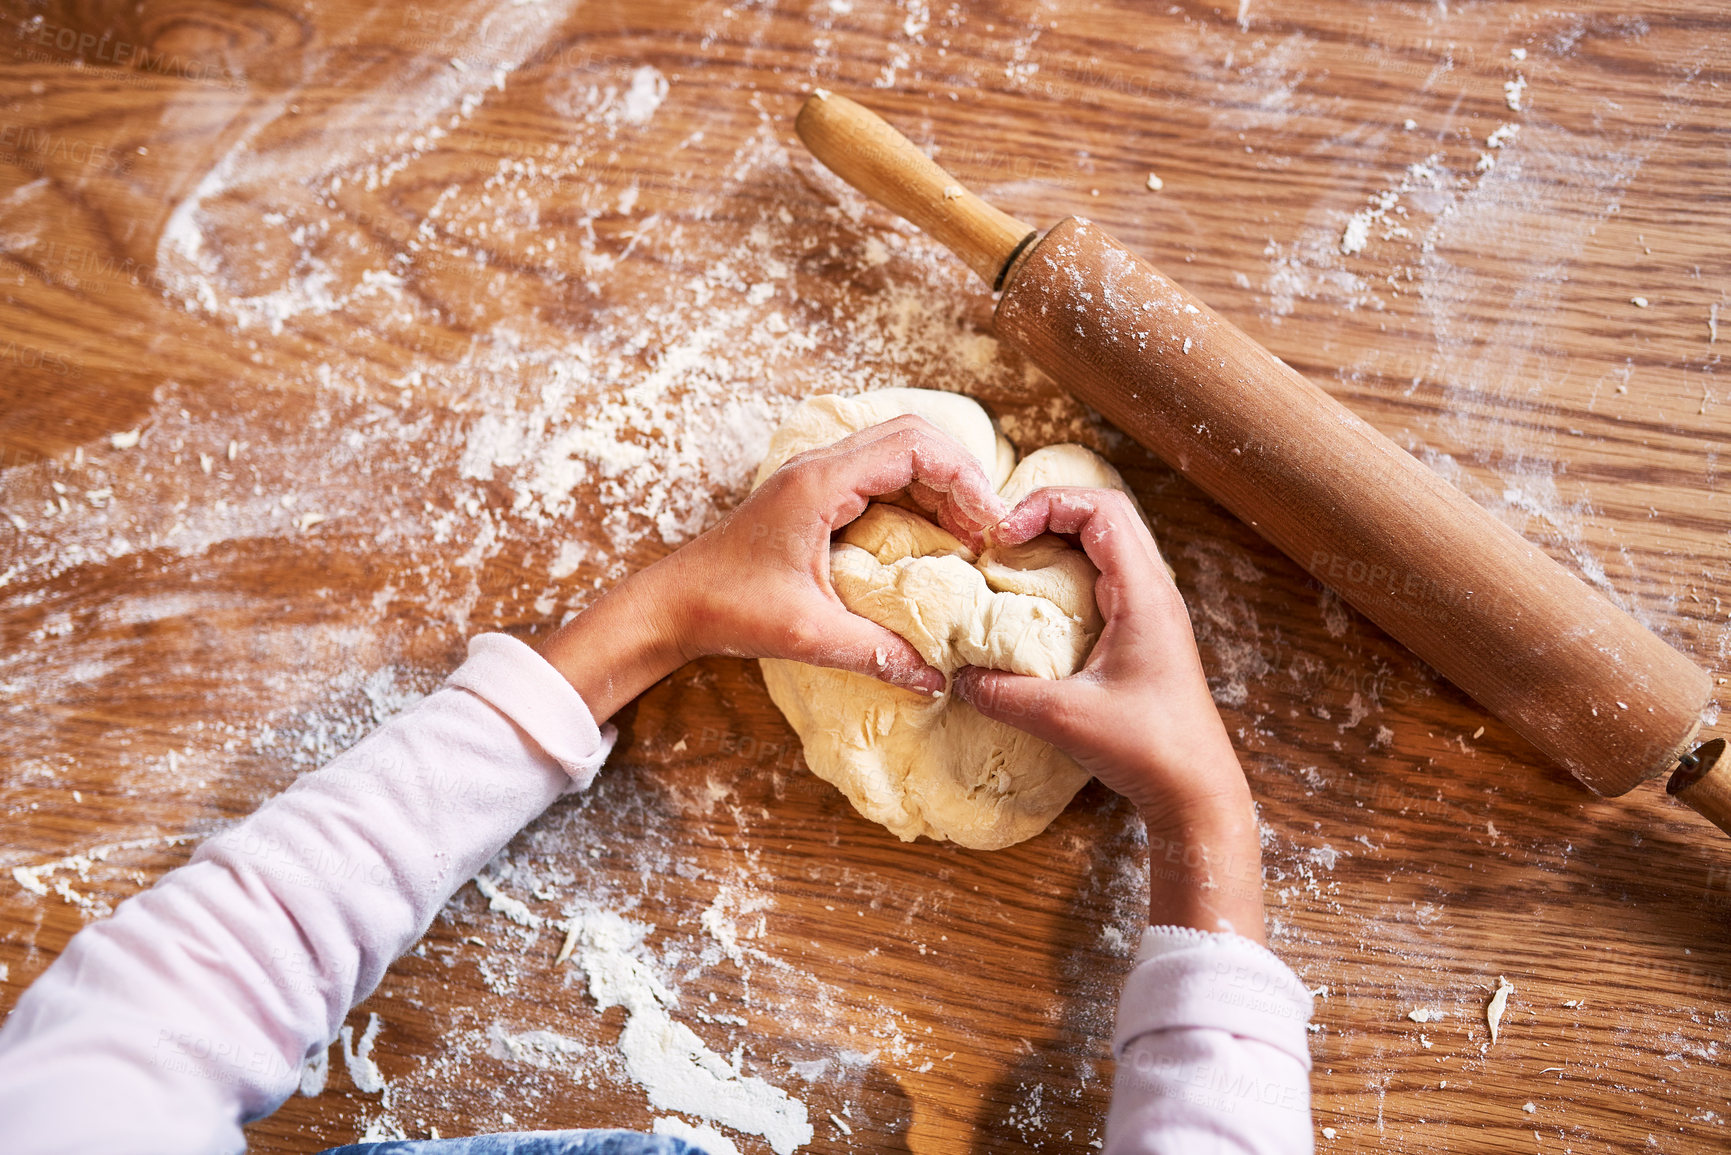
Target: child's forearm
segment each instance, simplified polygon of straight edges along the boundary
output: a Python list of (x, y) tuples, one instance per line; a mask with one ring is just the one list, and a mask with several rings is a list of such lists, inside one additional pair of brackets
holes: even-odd
[(304, 1061), (327, 1047), (352, 1005), (371, 992), (392, 960), (414, 943), (447, 899), (561, 792), (588, 783), (610, 745), (564, 679), (520, 642), (489, 634), (471, 643), (471, 656), (446, 686), (327, 766), (302, 778), (245, 822), (205, 842), (190, 863), (82, 932), (23, 997), (0, 1033), (0, 1118), (8, 1152), (159, 1150), (227, 1152), (244, 1148), (240, 1123), (272, 1111), (296, 1087)]
[(1188, 927), (1211, 932), (1231, 932), (1262, 944), (1265, 933), (1259, 831), (1247, 790), (1241, 799), (1212, 800), (1180, 816), (1167, 812), (1146, 818), (1150, 865), (1150, 924)]
[[(683, 652), (681, 632), (669, 610), (687, 600), (678, 596), (680, 559), (670, 557), (637, 572), (615, 586), (541, 644), (537, 652), (564, 676), (585, 702), (597, 723), (606, 721), (623, 706), (695, 655)], [(608, 655), (605, 663), (594, 659), (599, 652)]]

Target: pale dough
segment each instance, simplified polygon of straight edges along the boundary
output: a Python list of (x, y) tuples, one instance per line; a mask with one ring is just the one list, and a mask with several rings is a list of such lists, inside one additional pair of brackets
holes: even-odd
[[(1041, 832), (1063, 809), (1088, 777), (1068, 756), (1012, 727), (989, 720), (952, 694), (934, 700), (864, 676), (785, 660), (761, 662), (770, 695), (799, 735), (811, 770), (842, 790), (860, 813), (908, 841), (922, 835), (985, 850), (1008, 846)], [(1015, 548), (990, 549), (980, 556), (928, 518), (894, 504), (875, 503), (839, 534), (831, 552), (831, 583), (848, 609), (900, 634), (947, 677), (968, 664), (1049, 678), (1065, 678), (1083, 665), (1103, 625), (1092, 596), (1097, 571), (1084, 554), (1051, 534)], [(1114, 468), (1084, 447), (1060, 444), (1037, 451), (1016, 465), (1013, 450), (978, 403), (957, 394), (892, 388), (853, 397), (817, 396), (802, 403), (773, 436), (757, 484), (793, 456), (905, 413), (918, 413), (969, 449), (1009, 504), (1044, 485), (1079, 485), (1128, 490)]]
[(1498, 1041), (1501, 1022), (1504, 1016), (1509, 996), (1517, 989), (1503, 976), (1499, 976), (1496, 987), (1486, 1008), (1486, 1019), (1493, 1046)]

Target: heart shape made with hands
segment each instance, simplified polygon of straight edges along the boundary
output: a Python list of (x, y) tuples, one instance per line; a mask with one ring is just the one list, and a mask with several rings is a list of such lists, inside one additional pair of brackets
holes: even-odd
[[(772, 699), (800, 737), (810, 770), (839, 788), (859, 812), (909, 842), (922, 835), (978, 849), (1000, 849), (1038, 834), (1059, 814), (1089, 777), (1068, 755), (1020, 730), (987, 718), (952, 693), (932, 698), (859, 674), (782, 659), (762, 659), (760, 665)], [(965, 543), (921, 513), (887, 501), (873, 503), (834, 538), (830, 556), (830, 583), (846, 608), (900, 635), (948, 679), (966, 664), (1055, 679), (1069, 676), (1084, 664), (1103, 626), (1092, 592), (1098, 571), (1084, 553), (1050, 533), (1016, 547), (992, 547), (977, 555)], [(760, 485), (790, 458), (903, 414), (920, 415), (972, 453), (1009, 507), (1041, 487), (1059, 485), (1128, 490), (1117, 470), (1088, 449), (1071, 443), (1045, 447), (1016, 462), (1014, 450), (979, 404), (959, 394), (914, 389), (889, 389), (848, 397), (822, 394), (803, 401), (777, 430), (753, 486)]]

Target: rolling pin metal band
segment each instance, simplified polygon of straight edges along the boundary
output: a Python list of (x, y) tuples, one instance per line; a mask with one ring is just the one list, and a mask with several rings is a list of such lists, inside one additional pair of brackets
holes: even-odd
[(1716, 738), (1682, 759), (1682, 763), (1668, 783), (1667, 792), (1706, 817), (1727, 833), (1731, 833), (1731, 764), (1724, 759), (1727, 745), (1725, 738)]
[(1311, 573), (1598, 793), (1619, 794), (1674, 767), (1698, 731), (1711, 684), (1705, 672), (1376, 430), (1094, 225), (1072, 217), (1053, 228), (1021, 261), (996, 307), (997, 335), (1240, 517)]
[(992, 282), (993, 293), (1001, 291), (1007, 279), (1018, 260), (1040, 237), (1038, 229), (1031, 229), (1006, 257)]

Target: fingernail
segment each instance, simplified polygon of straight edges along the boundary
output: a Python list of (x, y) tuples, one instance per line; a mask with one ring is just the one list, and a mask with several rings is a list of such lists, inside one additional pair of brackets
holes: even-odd
[(940, 670), (927, 666), (908, 680), (907, 687), (917, 692), (936, 698), (942, 698), (945, 688), (945, 679)]

